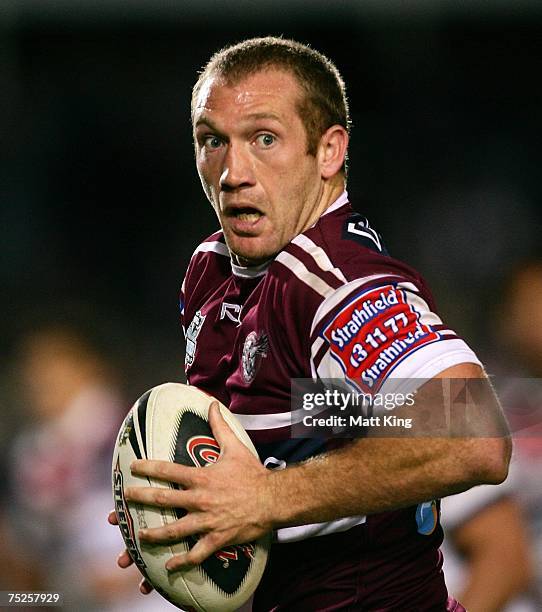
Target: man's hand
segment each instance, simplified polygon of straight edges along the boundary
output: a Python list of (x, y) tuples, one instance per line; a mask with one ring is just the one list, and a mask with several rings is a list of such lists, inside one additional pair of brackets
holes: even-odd
[[(117, 563), (121, 568), (125, 569), (129, 567), (134, 563), (127, 549), (121, 552), (117, 558)], [(140, 591), (142, 594), (146, 594), (150, 593), (153, 589), (152, 585), (143, 577), (139, 585)], [(108, 522), (112, 525), (118, 525), (118, 521), (117, 518), (116, 513), (113, 509), (108, 516)]]
[[(273, 528), (270, 518), (274, 499), (270, 485), (269, 472), (239, 439), (223, 419), (217, 403), (213, 401), (209, 410), (209, 421), (213, 434), (221, 449), (220, 456), (215, 464), (209, 464), (205, 468), (189, 467), (165, 461), (149, 460), (137, 460), (131, 465), (132, 473), (181, 485), (179, 490), (148, 487), (129, 487), (124, 491), (127, 500), (154, 506), (184, 508), (188, 513), (180, 519), (162, 527), (139, 530), (140, 540), (149, 543), (172, 543), (191, 535), (200, 536), (196, 545), (186, 553), (172, 557), (166, 564), (166, 568), (171, 571), (201, 563), (214, 552), (232, 544), (238, 544), (258, 539)], [(119, 558), (119, 565), (128, 563), (124, 552)]]

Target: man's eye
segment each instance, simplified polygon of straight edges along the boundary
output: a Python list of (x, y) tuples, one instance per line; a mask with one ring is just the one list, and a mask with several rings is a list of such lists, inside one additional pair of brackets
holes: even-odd
[(258, 143), (264, 147), (269, 147), (275, 143), (276, 139), (272, 134), (264, 133), (265, 134), (260, 134), (256, 139)]
[(209, 135), (211, 136), (206, 136), (204, 139), (204, 146), (213, 149), (219, 148), (222, 144), (222, 140), (216, 136), (215, 136)]

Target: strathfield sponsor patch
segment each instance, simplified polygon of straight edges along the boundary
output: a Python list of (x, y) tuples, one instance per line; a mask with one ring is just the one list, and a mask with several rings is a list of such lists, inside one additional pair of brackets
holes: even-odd
[(376, 392), (390, 371), (394, 367), (409, 354), (421, 346), (439, 339), (438, 334), (432, 331), (420, 321), (420, 313), (407, 301), (405, 292), (392, 285), (366, 290), (355, 296), (343, 307), (323, 331), (323, 336), (330, 345), (332, 356), (338, 361), (346, 376), (361, 390)]

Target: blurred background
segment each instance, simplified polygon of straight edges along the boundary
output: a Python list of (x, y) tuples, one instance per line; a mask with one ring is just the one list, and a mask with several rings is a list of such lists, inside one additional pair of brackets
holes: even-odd
[[(542, 308), (531, 296), (541, 270), (535, 266), (525, 288), (525, 310), (514, 310), (509, 298), (524, 260), (540, 261), (542, 220), (542, 3), (532, 0), (457, 1), (453, 0), (345, 0), (336, 2), (289, 0), (176, 1), (130, 0), (0, 0), (0, 278), (3, 296), (0, 323), (0, 447), (9, 468), (2, 482), (2, 498), (24, 505), (24, 492), (19, 491), (24, 443), (37, 448), (33, 435), (58, 448), (67, 432), (81, 425), (81, 394), (101, 391), (106, 419), (87, 457), (108, 457), (110, 434), (133, 401), (150, 386), (169, 380), (183, 380), (184, 345), (178, 319), (177, 293), (191, 254), (198, 242), (217, 228), (216, 219), (203, 195), (193, 163), (189, 106), (190, 92), (198, 71), (214, 50), (247, 37), (274, 34), (308, 42), (334, 60), (346, 80), (353, 121), (348, 188), (352, 202), (383, 236), (391, 254), (420, 269), (432, 287), (443, 318), (498, 370), (542, 377), (542, 341), (529, 349), (503, 340), (506, 318), (513, 310), (531, 321)], [(56, 398), (42, 399), (56, 379), (66, 380), (65, 370), (41, 372), (43, 362), (81, 370), (78, 388), (63, 389)], [(48, 409), (47, 403), (65, 406), (70, 419)]]

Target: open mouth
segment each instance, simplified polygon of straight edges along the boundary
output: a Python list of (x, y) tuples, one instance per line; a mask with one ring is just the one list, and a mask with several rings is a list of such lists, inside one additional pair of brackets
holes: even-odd
[(241, 221), (250, 222), (255, 222), (260, 219), (264, 214), (254, 208), (250, 207), (240, 207), (238, 208), (229, 208), (227, 211), (227, 215), (235, 218)]

